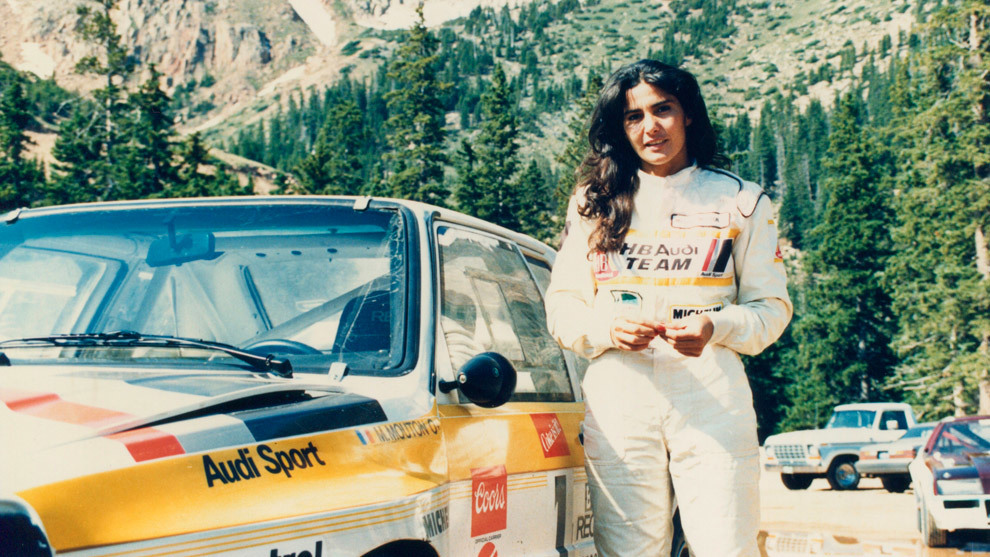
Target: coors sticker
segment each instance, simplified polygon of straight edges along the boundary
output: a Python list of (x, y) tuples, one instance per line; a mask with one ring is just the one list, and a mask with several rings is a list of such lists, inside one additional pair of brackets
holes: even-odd
[(550, 413), (545, 414), (531, 414), (531, 418), (537, 431), (542, 451), (546, 458), (569, 455), (569, 449), (563, 429), (556, 414)]
[(507, 474), (504, 464), (490, 467), (472, 469), (472, 509), (471, 538), (506, 529), (507, 517)]

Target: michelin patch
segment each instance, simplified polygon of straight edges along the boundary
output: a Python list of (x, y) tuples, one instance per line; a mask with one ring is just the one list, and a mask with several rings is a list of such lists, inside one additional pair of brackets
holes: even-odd
[(675, 320), (685, 318), (692, 315), (706, 313), (711, 313), (720, 311), (725, 306), (721, 301), (713, 304), (700, 306), (691, 306), (687, 305), (675, 306), (671, 306), (670, 311), (670, 320)]

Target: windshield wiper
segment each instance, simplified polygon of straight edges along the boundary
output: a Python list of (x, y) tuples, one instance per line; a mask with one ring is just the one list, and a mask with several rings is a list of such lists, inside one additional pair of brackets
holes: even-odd
[(291, 362), (287, 359), (276, 359), (273, 354), (262, 356), (241, 350), (236, 347), (220, 342), (159, 335), (146, 335), (131, 330), (99, 333), (79, 333), (7, 340), (0, 342), (0, 346), (12, 344), (30, 343), (40, 343), (61, 346), (83, 347), (90, 346), (119, 347), (163, 347), (196, 348), (221, 351), (250, 365), (256, 370), (287, 378), (293, 377)]

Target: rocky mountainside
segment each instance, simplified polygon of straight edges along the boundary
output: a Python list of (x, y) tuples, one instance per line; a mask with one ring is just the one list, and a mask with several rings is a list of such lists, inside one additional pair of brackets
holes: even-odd
[[(125, 43), (141, 63), (154, 63), (164, 75), (166, 90), (181, 103), (177, 122), (184, 131), (210, 129), (216, 138), (265, 116), (293, 90), (324, 87), (336, 81), (344, 71), (367, 76), (394, 46), (387, 30), (409, 27), (415, 18), (416, 0), (120, 0), (112, 16)], [(767, 93), (790, 82), (796, 74), (813, 70), (823, 62), (835, 59), (851, 40), (857, 50), (875, 47), (884, 36), (896, 38), (913, 24), (912, 8), (919, 0), (738, 0), (731, 19), (736, 31), (731, 37), (711, 37), (722, 44), (712, 56), (685, 62), (706, 84), (710, 101), (734, 112), (743, 109), (756, 110)], [(643, 55), (652, 43), (659, 47), (672, 13), (671, 0), (581, 0), (587, 7), (546, 28), (562, 46), (550, 55), (542, 55), (543, 74), (556, 81)], [(74, 33), (78, 4), (98, 5), (90, 0), (0, 0), (0, 56), (15, 67), (48, 77), (71, 89), (84, 90), (100, 84), (73, 71), (76, 61), (94, 51)], [(530, 2), (555, 0), (424, 0), (424, 18), (432, 28), (450, 21), (457, 33), (457, 21), (479, 6), (515, 9)], [(804, 95), (828, 102), (843, 82), (821, 81)], [(552, 138), (564, 122), (541, 122)], [(506, 62), (509, 74), (519, 70), (519, 64)]]

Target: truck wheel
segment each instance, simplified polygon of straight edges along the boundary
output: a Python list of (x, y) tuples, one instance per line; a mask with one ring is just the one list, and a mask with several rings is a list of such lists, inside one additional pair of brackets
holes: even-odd
[(947, 545), (948, 539), (948, 531), (937, 528), (934, 519), (929, 511), (923, 497), (919, 511), (919, 520), (921, 527), (921, 537), (924, 544), (928, 547), (943, 547)]
[(855, 467), (855, 459), (848, 457), (836, 459), (830, 466), (827, 473), (827, 480), (833, 490), (851, 490), (856, 489), (860, 480), (860, 476)]
[(784, 474), (782, 473), (780, 477), (783, 484), (788, 490), (804, 490), (810, 487), (814, 477), (810, 475)]
[(907, 489), (911, 481), (910, 476), (898, 475), (893, 475), (891, 476), (883, 476), (880, 478), (883, 486), (888, 492), (895, 493), (902, 493)]

